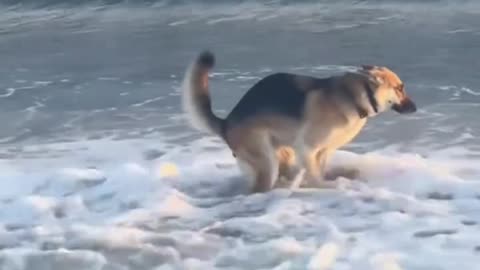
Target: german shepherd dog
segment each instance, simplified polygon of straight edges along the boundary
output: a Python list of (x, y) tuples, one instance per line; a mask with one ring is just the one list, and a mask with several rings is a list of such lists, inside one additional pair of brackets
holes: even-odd
[(265, 192), (271, 189), (281, 175), (291, 179), (294, 166), (297, 162), (302, 169), (302, 181), (314, 187), (336, 187), (335, 181), (325, 181), (325, 164), (335, 150), (347, 144), (357, 136), (369, 118), (391, 109), (401, 114), (413, 113), (417, 110), (415, 104), (406, 94), (403, 83), (395, 73), (386, 67), (374, 66), (363, 66), (354, 72), (347, 72), (341, 75), (323, 78), (287, 73), (275, 73), (267, 76), (255, 83), (239, 101), (224, 120), (213, 113), (209, 89), (209, 72), (215, 64), (214, 55), (209, 51), (202, 51), (187, 70), (184, 80), (182, 100), (184, 109), (193, 127), (221, 137), (231, 150), (244, 174), (251, 177), (253, 181), (253, 192)]

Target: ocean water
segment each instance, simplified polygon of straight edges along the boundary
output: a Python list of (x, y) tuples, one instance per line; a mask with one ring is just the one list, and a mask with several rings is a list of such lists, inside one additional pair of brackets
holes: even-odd
[[(424, 270), (477, 269), (480, 262), (480, 122), (478, 118), (480, 111), (480, 60), (480, 4), (475, 1), (325, 1), (130, 1), (2, 0), (0, 4), (0, 206), (0, 270), (92, 269), (113, 270), (138, 269), (247, 269)], [(181, 111), (180, 87), (186, 67), (203, 48), (213, 50), (218, 61), (211, 77), (213, 105), (217, 114), (223, 117), (254, 82), (272, 72), (285, 71), (318, 76), (332, 75), (362, 64), (386, 65), (398, 73), (419, 110), (413, 115), (401, 115), (391, 112), (372, 118), (356, 140), (336, 153), (327, 169), (344, 168), (360, 171), (355, 179), (341, 178), (341, 185), (336, 190), (290, 189), (280, 188), (264, 194), (247, 195), (248, 182), (240, 175), (231, 153), (219, 139), (191, 129)]]

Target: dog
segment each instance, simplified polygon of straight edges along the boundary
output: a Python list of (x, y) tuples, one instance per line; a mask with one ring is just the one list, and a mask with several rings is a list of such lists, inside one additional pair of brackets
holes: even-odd
[(323, 78), (290, 73), (273, 73), (257, 81), (243, 96), (225, 118), (221, 118), (213, 113), (209, 87), (209, 71), (215, 66), (215, 57), (211, 51), (205, 50), (199, 54), (187, 69), (184, 77), (182, 99), (183, 109), (193, 127), (220, 137), (229, 147), (243, 173), (253, 180), (252, 193), (270, 191), (280, 176), (291, 178), (294, 165), (298, 163), (302, 170), (302, 181), (315, 187), (331, 187), (335, 184), (325, 180), (325, 164), (334, 151), (352, 141), (361, 131), (368, 119), (391, 109), (401, 114), (415, 113), (417, 109), (416, 105), (408, 95), (399, 76), (388, 68), (383, 66), (363, 65), (358, 70)]

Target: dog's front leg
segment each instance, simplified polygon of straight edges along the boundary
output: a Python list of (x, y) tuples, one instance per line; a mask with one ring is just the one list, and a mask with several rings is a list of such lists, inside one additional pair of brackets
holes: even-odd
[(332, 153), (333, 152), (328, 149), (322, 149), (324, 150), (319, 150), (316, 154), (317, 171), (319, 171), (320, 176), (317, 180), (316, 185), (317, 186), (321, 188), (336, 188), (337, 184), (336, 181), (330, 181), (326, 179), (326, 165)]
[(325, 176), (325, 171), (326, 163), (331, 152), (326, 149), (321, 149), (316, 151), (312, 151), (303, 155), (303, 162), (305, 170), (304, 181), (308, 186), (319, 188), (336, 188), (336, 182), (332, 181), (326, 181)]
[(333, 188), (337, 186), (324, 180), (325, 171), (324, 171), (326, 162), (330, 152), (327, 148), (325, 142), (328, 141), (329, 133), (325, 131), (330, 129), (323, 128), (319, 129), (317, 125), (310, 125), (301, 130), (295, 144), (295, 149), (298, 154), (300, 163), (303, 168), (303, 178), (299, 186), (311, 186), (321, 188)]

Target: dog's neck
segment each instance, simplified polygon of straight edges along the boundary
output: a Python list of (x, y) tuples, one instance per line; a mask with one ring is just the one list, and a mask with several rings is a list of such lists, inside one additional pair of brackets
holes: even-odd
[(368, 110), (364, 109), (364, 108), (357, 104), (354, 106), (356, 107), (356, 111), (358, 115), (359, 118), (362, 119), (367, 118), (369, 117), (369, 113)]

